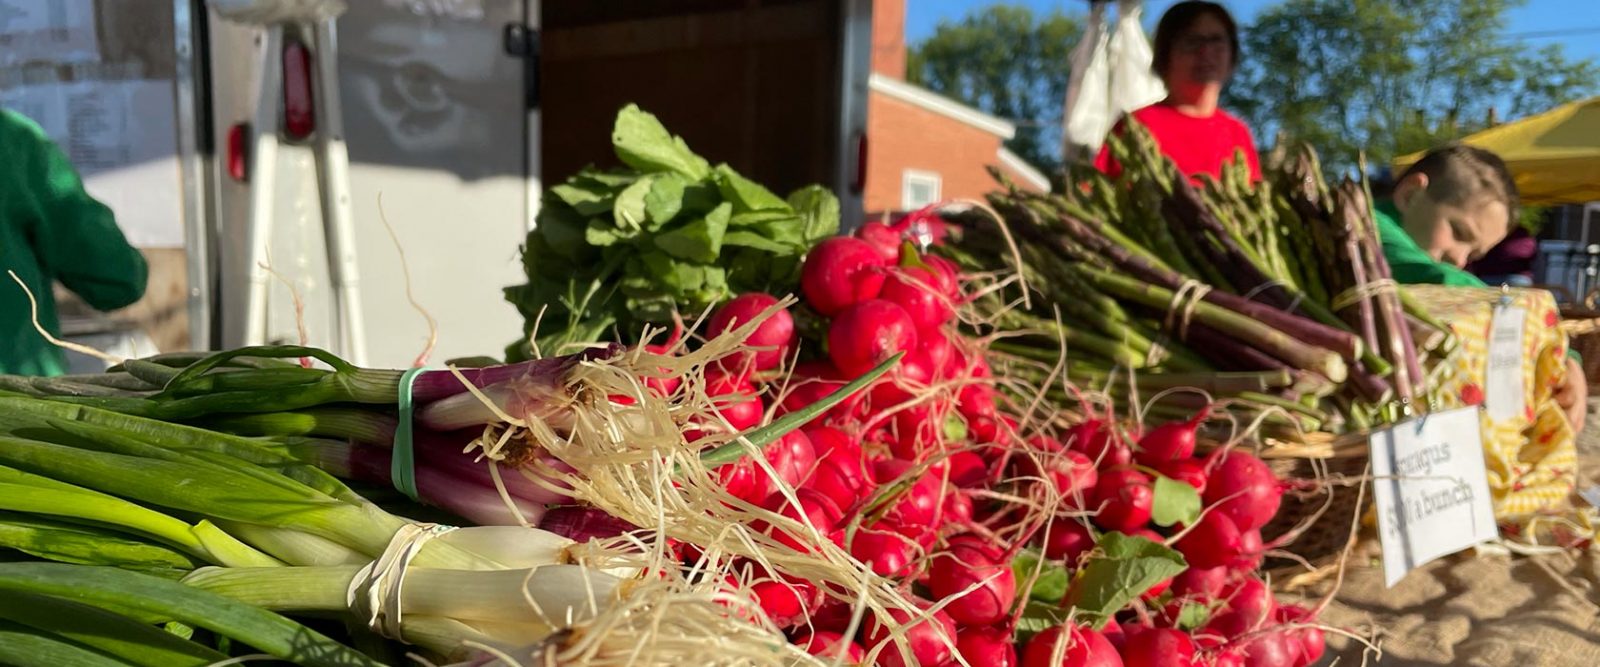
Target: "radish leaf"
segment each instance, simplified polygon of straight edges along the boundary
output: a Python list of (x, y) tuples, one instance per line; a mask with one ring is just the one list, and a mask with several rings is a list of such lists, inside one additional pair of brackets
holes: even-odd
[(1102, 628), (1106, 620), (1141, 594), (1162, 581), (1182, 572), (1188, 566), (1181, 554), (1165, 546), (1141, 537), (1131, 537), (1118, 532), (1107, 532), (1100, 539), (1095, 553), (1079, 571), (1067, 595), (1067, 603), (1078, 610), (1079, 615), (1091, 621), (1095, 629)]
[(630, 104), (618, 114), (613, 133), (613, 144), (618, 158), (627, 165), (646, 172), (673, 171), (697, 180), (710, 176), (711, 170), (708, 162), (693, 153), (681, 138), (671, 135), (655, 116), (640, 109), (635, 104)]
[(716, 167), (715, 178), (719, 189), (725, 201), (732, 203), (736, 212), (741, 213), (763, 211), (789, 212), (790, 208), (786, 202), (764, 187), (741, 176), (727, 165), (723, 164)]
[(721, 251), (731, 208), (726, 202), (713, 210), (704, 217), (672, 230), (657, 235), (654, 240), (655, 245), (674, 257), (706, 263), (715, 262)]
[(1198, 520), (1201, 510), (1201, 499), (1197, 490), (1187, 483), (1156, 474), (1153, 489), (1152, 519), (1158, 526), (1169, 527), (1179, 523), (1191, 524)]

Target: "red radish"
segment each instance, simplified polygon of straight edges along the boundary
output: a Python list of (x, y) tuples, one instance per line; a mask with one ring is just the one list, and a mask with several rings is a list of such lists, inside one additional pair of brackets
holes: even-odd
[(1052, 521), (1044, 538), (1043, 550), (1046, 557), (1053, 560), (1064, 560), (1070, 565), (1075, 564), (1079, 557), (1094, 547), (1095, 539), (1089, 527), (1078, 519), (1068, 518), (1060, 518)]
[(1221, 596), (1230, 574), (1227, 567), (1208, 568), (1198, 568), (1192, 566), (1174, 578), (1173, 591), (1180, 596), (1209, 600)]
[(876, 485), (870, 481), (859, 458), (836, 451), (819, 459), (809, 479), (805, 482), (804, 487), (814, 490), (834, 501), (837, 506), (844, 510), (852, 510), (858, 501), (876, 489)]
[(766, 484), (758, 484), (757, 471), (753, 462), (747, 458), (735, 462), (723, 465), (715, 469), (715, 473), (721, 485), (731, 496), (753, 504), (759, 503), (767, 497)]
[[(945, 553), (937, 554), (933, 559), (930, 575), (930, 588), (935, 597), (942, 600), (956, 596), (944, 609), (956, 621), (966, 625), (989, 625), (1005, 618), (1016, 596), (1016, 582), (1012, 571), (1001, 550), (993, 547), (983, 547), (973, 540), (955, 541)], [(963, 594), (968, 588), (973, 586), (977, 588)]]
[[(784, 392), (780, 392), (784, 397), (780, 412), (785, 414), (799, 410), (811, 405), (844, 386), (847, 381), (841, 378), (840, 372), (827, 362), (806, 362), (797, 365)], [(847, 397), (821, 417), (807, 424), (820, 425), (824, 419), (839, 419), (852, 417), (861, 408), (863, 392), (858, 392)]]
[(780, 479), (791, 488), (798, 487), (811, 473), (814, 468), (817, 458), (814, 448), (809, 438), (801, 431), (791, 431), (783, 436), (776, 442), (769, 444), (765, 450), (766, 458)]
[(996, 413), (996, 406), (997, 392), (991, 384), (970, 384), (963, 387), (959, 393), (958, 406), (958, 411), (969, 420), (983, 418), (992, 418)]
[(958, 490), (952, 489), (945, 494), (941, 512), (941, 519), (946, 526), (954, 525), (959, 526), (964, 526), (972, 522), (974, 509), (971, 498)]
[(1296, 658), (1296, 642), (1281, 632), (1268, 632), (1255, 635), (1239, 644), (1239, 650), (1243, 655), (1243, 667), (1294, 667)]
[[(795, 333), (793, 318), (787, 310), (778, 310), (758, 326), (743, 342), (748, 347), (769, 347), (773, 349), (731, 355), (718, 362), (722, 367), (731, 371), (742, 368), (747, 364), (753, 364), (754, 370), (769, 370), (779, 366), (794, 343)], [(765, 310), (777, 304), (778, 299), (769, 294), (753, 292), (739, 295), (716, 310), (710, 319), (708, 331), (709, 336), (714, 337), (752, 321)]]
[(918, 349), (925, 355), (933, 370), (936, 379), (947, 379), (953, 377), (958, 369), (955, 366), (956, 350), (948, 335), (942, 331), (925, 330), (919, 332), (919, 342)]
[(954, 313), (945, 295), (941, 294), (937, 286), (939, 279), (932, 271), (913, 267), (903, 269), (898, 273), (889, 276), (884, 283), (879, 298), (895, 303), (906, 310), (919, 331), (933, 331), (952, 319)]
[[(779, 510), (779, 514), (803, 525), (808, 523), (815, 528), (821, 535), (826, 536), (835, 529), (843, 518), (843, 514), (839, 507), (832, 499), (825, 495), (810, 489), (800, 489), (795, 496), (800, 505), (784, 502)], [(813, 540), (804, 528), (793, 528), (773, 529), (759, 521), (754, 524), (758, 530), (770, 533), (776, 541), (799, 552), (811, 552)], [(774, 494), (774, 498), (782, 498), (782, 494)]]
[(1194, 459), (1180, 459), (1166, 462), (1156, 467), (1161, 474), (1174, 480), (1184, 482), (1203, 494), (1207, 484), (1207, 477), (1204, 463)]
[(1100, 476), (1095, 492), (1095, 500), (1100, 509), (1094, 518), (1095, 523), (1108, 530), (1131, 532), (1144, 526), (1150, 520), (1153, 503), (1153, 487), (1149, 477), (1132, 468), (1116, 468)]
[[(952, 657), (951, 647), (957, 639), (956, 628), (950, 616), (941, 610), (932, 613), (929, 618), (922, 620), (912, 612), (892, 608), (887, 613), (896, 624), (905, 626), (904, 645), (909, 651), (913, 661), (906, 664), (898, 647), (892, 644), (883, 646), (877, 657), (876, 664), (891, 667), (910, 667), (920, 665), (936, 666), (943, 664)], [(874, 618), (867, 625), (865, 637), (867, 647), (877, 647), (891, 640), (890, 630)], [(919, 601), (919, 606), (925, 606), (925, 602)]]
[(878, 254), (880, 260), (886, 264), (893, 264), (899, 261), (903, 236), (901, 232), (881, 222), (868, 222), (856, 231), (855, 236), (871, 245)]
[(1096, 492), (1099, 474), (1092, 461), (1083, 453), (1072, 451), (1066, 451), (1057, 458), (1047, 462), (1048, 478), (1052, 480), (1058, 493), (1065, 499), (1068, 506), (1074, 508), (1085, 508), (1087, 502)]
[(988, 476), (988, 466), (976, 452), (964, 450), (951, 454), (947, 460), (949, 472), (949, 482), (958, 488), (965, 489), (976, 488), (982, 485)]
[(886, 530), (860, 529), (855, 535), (850, 545), (850, 552), (853, 557), (869, 566), (874, 573), (887, 577), (899, 577), (906, 574), (913, 552), (913, 543), (905, 537), (897, 533)]
[(994, 626), (968, 627), (960, 629), (957, 641), (957, 652), (973, 667), (1018, 667), (1018, 659), (1011, 632), (1005, 628)]
[(1208, 505), (1216, 505), (1216, 510), (1230, 517), (1240, 530), (1258, 529), (1268, 523), (1278, 510), (1283, 492), (1282, 487), (1267, 464), (1249, 453), (1235, 450), (1230, 452), (1220, 452), (1213, 458), (1204, 499)]
[(812, 584), (802, 581), (781, 581), (769, 579), (755, 583), (750, 588), (763, 612), (780, 627), (789, 627), (800, 623), (805, 620), (809, 611), (820, 603), (820, 591)]
[(1186, 633), (1173, 629), (1148, 629), (1127, 638), (1121, 654), (1125, 667), (1192, 667), (1196, 665), (1194, 643)]
[(943, 257), (931, 255), (923, 255), (920, 260), (926, 265), (931, 268), (939, 281), (937, 285), (943, 292), (947, 296), (954, 300), (960, 300), (960, 279), (961, 271), (955, 263)]
[[(917, 537), (935, 527), (933, 523), (941, 501), (941, 480), (930, 475), (923, 475), (905, 490), (886, 514), (885, 519), (899, 527), (902, 533), (910, 537)], [(896, 460), (880, 461), (875, 466), (874, 476), (880, 485), (894, 484), (909, 473), (913, 463)]]
[[(968, 420), (968, 436), (976, 443), (995, 443), (1001, 431), (1000, 421), (992, 418), (977, 418)], [(1004, 448), (996, 447), (985, 449), (986, 454), (992, 454), (988, 458), (996, 458), (1005, 452)]]
[(839, 634), (847, 630), (852, 618), (854, 610), (851, 603), (833, 600), (829, 599), (825, 601), (811, 617), (810, 624), (813, 630), (820, 632), (824, 631)]
[(1236, 638), (1260, 628), (1273, 617), (1275, 601), (1266, 585), (1258, 579), (1250, 577), (1225, 588), (1223, 592), (1224, 607), (1212, 616), (1206, 625), (1208, 631), (1230, 638)]
[(851, 306), (878, 296), (884, 280), (882, 268), (886, 263), (872, 245), (859, 239), (843, 237), (825, 239), (809, 252), (802, 268), (801, 287), (809, 306), (824, 316), (834, 316)]
[(870, 395), (873, 407), (877, 409), (892, 407), (909, 400), (917, 393), (929, 387), (934, 378), (934, 364), (919, 347), (908, 353), (900, 362), (873, 385)]
[(841, 455), (857, 459), (861, 459), (861, 445), (859, 440), (840, 429), (829, 426), (815, 426), (802, 429), (812, 443), (814, 451), (819, 458), (826, 456), (831, 452), (837, 450), (843, 451)]
[(1050, 628), (1034, 636), (1025, 646), (1022, 667), (1123, 667), (1123, 663), (1115, 648), (1102, 634), (1085, 626), (1070, 623)]
[(836, 632), (819, 630), (815, 632), (801, 634), (795, 637), (792, 643), (806, 650), (808, 654), (827, 659), (841, 659), (844, 664), (848, 665), (860, 663), (865, 657), (865, 649)]
[(1265, 550), (1259, 530), (1253, 529), (1240, 532), (1240, 554), (1228, 564), (1228, 568), (1235, 572), (1246, 573), (1252, 572), (1259, 568), (1263, 559)]
[(1049, 461), (1060, 455), (1064, 448), (1060, 442), (1046, 435), (1037, 435), (1026, 440), (1026, 446), (1012, 453), (1010, 465), (1016, 475), (1027, 477), (1043, 477), (1042, 461), (1047, 466)]
[(1114, 617), (1107, 620), (1105, 625), (1100, 631), (1103, 636), (1116, 648), (1119, 654), (1125, 645), (1127, 635), (1122, 627)]
[(763, 411), (762, 403), (757, 396), (757, 390), (748, 379), (709, 370), (706, 375), (707, 394), (712, 397), (715, 410), (734, 428), (735, 432), (741, 432), (753, 428), (760, 423)]
[(1231, 519), (1217, 511), (1205, 512), (1198, 522), (1177, 541), (1175, 546), (1191, 566), (1206, 569), (1226, 566), (1240, 556), (1242, 549), (1240, 532)]
[(896, 457), (910, 461), (923, 461), (931, 454), (939, 452), (943, 447), (945, 421), (949, 415), (949, 407), (947, 403), (932, 402), (912, 406), (895, 413), (894, 420), (897, 439), (891, 446)]
[[(658, 396), (666, 397), (672, 395), (681, 384), (682, 376), (674, 375), (666, 375), (662, 377), (649, 377), (644, 380), (646, 387), (656, 392)], [(647, 352), (670, 357), (675, 344), (669, 343), (644, 345)]]
[(894, 303), (879, 299), (870, 299), (850, 307), (837, 315), (830, 326), (828, 334), (828, 353), (835, 366), (849, 378), (858, 377), (897, 353), (908, 352), (917, 346), (918, 335), (915, 325), (904, 309)]
[(1210, 407), (1201, 409), (1194, 417), (1187, 421), (1166, 423), (1152, 429), (1139, 440), (1136, 458), (1141, 464), (1154, 467), (1168, 461), (1187, 459), (1193, 456), (1196, 445), (1196, 433), (1201, 425), (1210, 415)]
[[(1306, 667), (1320, 660), (1325, 650), (1325, 639), (1323, 631), (1316, 627), (1299, 627), (1285, 630), (1291, 641), (1291, 648), (1296, 655), (1295, 667)], [(1308, 624), (1314, 621), (1310, 610), (1300, 605), (1285, 605), (1278, 608), (1275, 619), (1281, 624)]]
[(1132, 459), (1132, 453), (1116, 432), (1116, 426), (1101, 420), (1091, 419), (1071, 428), (1063, 439), (1069, 449), (1084, 453), (1101, 468), (1128, 465)]
[(1239, 649), (1231, 647), (1222, 650), (1214, 654), (1210, 658), (1209, 667), (1245, 667), (1245, 662)]

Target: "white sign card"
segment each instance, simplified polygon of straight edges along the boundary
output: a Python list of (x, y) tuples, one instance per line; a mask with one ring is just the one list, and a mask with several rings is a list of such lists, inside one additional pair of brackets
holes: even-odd
[(1413, 569), (1435, 559), (1498, 537), (1487, 479), (1477, 408), (1465, 408), (1423, 416), (1373, 433), (1370, 444), (1375, 496), (1386, 586), (1392, 586)]
[(1497, 304), (1494, 310), (1489, 337), (1485, 384), (1485, 407), (1491, 419), (1497, 422), (1524, 416), (1526, 407), (1527, 391), (1523, 369), (1523, 340), (1527, 313), (1525, 309)]

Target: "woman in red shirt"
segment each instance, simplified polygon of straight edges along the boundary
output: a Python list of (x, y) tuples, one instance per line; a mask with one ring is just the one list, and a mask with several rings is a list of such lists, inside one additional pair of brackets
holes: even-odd
[[(1171, 7), (1159, 21), (1154, 41), (1152, 69), (1163, 79), (1168, 92), (1167, 99), (1133, 112), (1131, 116), (1149, 129), (1163, 153), (1172, 158), (1182, 172), (1193, 177), (1203, 173), (1220, 177), (1221, 167), (1242, 149), (1253, 179), (1260, 179), (1259, 159), (1249, 130), (1244, 123), (1218, 106), (1222, 88), (1237, 64), (1240, 51), (1237, 26), (1230, 14), (1220, 4), (1201, 0), (1186, 0)], [(1103, 147), (1095, 165), (1113, 176), (1120, 170)]]

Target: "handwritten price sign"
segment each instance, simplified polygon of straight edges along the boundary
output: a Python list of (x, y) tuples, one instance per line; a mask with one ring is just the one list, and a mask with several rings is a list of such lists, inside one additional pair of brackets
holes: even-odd
[(1393, 586), (1412, 569), (1438, 558), (1498, 537), (1487, 480), (1478, 412), (1474, 407), (1429, 415), (1376, 432), (1371, 436), (1371, 453), (1376, 503), (1386, 585)]

